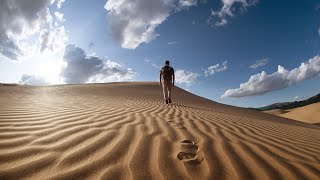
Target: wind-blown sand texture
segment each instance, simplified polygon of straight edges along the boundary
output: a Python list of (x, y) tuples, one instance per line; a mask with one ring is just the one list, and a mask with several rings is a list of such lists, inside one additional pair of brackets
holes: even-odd
[(161, 89), (158, 83), (112, 83), (108, 84), (70, 85), (43, 87), (17, 86), (0, 86), (0, 179), (16, 179), (20, 178), (35, 179), (180, 179), (310, 179), (320, 179), (320, 127), (279, 117), (265, 113), (224, 105), (196, 96), (178, 88), (174, 88), (173, 97), (173, 105), (168, 106), (163, 103)]

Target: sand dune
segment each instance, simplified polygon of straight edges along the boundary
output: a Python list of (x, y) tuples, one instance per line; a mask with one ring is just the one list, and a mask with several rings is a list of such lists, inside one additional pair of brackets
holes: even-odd
[(110, 84), (68, 85), (41, 87), (19, 86), (0, 86), (0, 179), (17, 179), (21, 178), (34, 179), (161, 179), (298, 179), (320, 179), (320, 127), (279, 117), (265, 113), (224, 105), (196, 96), (178, 88), (174, 88), (174, 104), (168, 106), (163, 104), (160, 86), (156, 83), (111, 83)]
[(296, 120), (308, 123), (319, 124), (320, 124), (320, 103), (315, 103), (306, 106), (292, 109), (289, 111), (280, 115), (280, 116)]
[(263, 112), (275, 115), (280, 115), (291, 111), (289, 110), (278, 109), (275, 109), (271, 110), (263, 111)]

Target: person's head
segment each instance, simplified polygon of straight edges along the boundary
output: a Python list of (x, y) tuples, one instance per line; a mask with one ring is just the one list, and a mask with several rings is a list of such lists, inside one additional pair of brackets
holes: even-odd
[(166, 60), (165, 63), (165, 65), (170, 65), (170, 61), (168, 60)]

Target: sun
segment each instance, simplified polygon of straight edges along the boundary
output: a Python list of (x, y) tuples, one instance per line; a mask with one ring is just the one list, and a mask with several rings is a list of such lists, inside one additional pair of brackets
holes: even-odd
[(38, 54), (36, 58), (35, 56), (35, 62), (33, 66), (34, 71), (36, 75), (44, 79), (47, 83), (51, 85), (56, 84), (63, 84), (63, 82), (60, 77), (61, 71), (65, 64), (62, 59), (62, 56), (57, 54)]

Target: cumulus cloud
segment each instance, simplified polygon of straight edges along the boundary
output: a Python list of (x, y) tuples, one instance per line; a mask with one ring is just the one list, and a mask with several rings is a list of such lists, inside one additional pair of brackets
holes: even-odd
[(51, 4), (55, 3), (56, 2), (57, 7), (59, 10), (62, 6), (62, 4), (66, 1), (64, 0), (51, 0)]
[(177, 83), (184, 84), (187, 86), (189, 86), (196, 81), (198, 77), (199, 77), (201, 76), (197, 73), (191, 72), (192, 71), (181, 70), (177, 70), (175, 73), (175, 80)]
[(18, 58), (22, 53), (22, 52), (19, 46), (11, 39), (5, 34), (0, 32), (0, 53), (4, 56), (12, 60), (18, 60)]
[[(49, 23), (49, 28), (43, 28), (40, 32), (39, 38), (40, 40), (40, 52), (46, 52), (44, 51), (51, 52), (57, 52), (65, 48), (66, 44), (68, 40), (68, 31), (66, 30), (65, 29), (63, 25), (59, 25), (59, 22), (63, 22), (66, 20), (63, 18), (64, 14), (63, 13), (56, 11), (54, 14), (56, 21), (54, 22), (56, 26), (52, 26), (52, 18), (51, 14), (49, 14), (49, 18), (48, 25)], [(56, 1), (58, 7), (62, 5), (61, 4), (65, 1)]]
[(50, 4), (50, 0), (39, 0), (35, 1), (31, 0), (18, 1), (6, 0), (2, 0), (0, 8), (0, 28), (1, 32), (8, 34), (6, 35), (25, 36), (31, 34), (35, 31), (39, 30), (41, 26), (47, 22), (47, 18), (49, 13), (48, 7)]
[[(9, 59), (13, 60), (17, 60), (28, 51), (23, 48), (24, 42), (28, 41), (32, 35), (39, 35), (41, 44), (40, 50), (43, 51), (45, 47), (54, 47), (57, 41), (56, 39), (61, 39), (64, 29), (58, 26), (54, 27), (52, 25), (53, 20), (48, 7), (54, 3), (56, 3), (59, 8), (64, 1), (64, 0), (20, 0), (1, 0), (0, 3), (0, 53)], [(63, 16), (60, 12), (55, 12), (57, 20), (62, 20)], [(51, 30), (43, 30), (49, 26)]]
[(47, 50), (54, 51), (63, 48), (68, 39), (67, 33), (63, 25), (61, 27), (53, 29), (52, 28), (49, 32), (47, 29), (44, 29), (40, 36), (41, 46), (41, 52), (45, 51), (43, 50)]
[(74, 45), (68, 45), (65, 49), (65, 53), (63, 59), (66, 65), (62, 70), (61, 75), (66, 83), (77, 83), (100, 82), (104, 82), (117, 81), (130, 80), (134, 78), (136, 74), (130, 67), (126, 69), (121, 65), (119, 63), (108, 60), (103, 60), (97, 57), (89, 56), (86, 54), (84, 50)]
[(240, 98), (244, 97), (260, 95), (268, 92), (285, 88), (289, 86), (294, 85), (303, 81), (314, 77), (320, 74), (320, 57), (319, 55), (310, 59), (306, 62), (301, 63), (300, 67), (290, 70), (290, 71), (279, 65), (278, 67), (278, 71), (271, 74), (268, 74), (264, 71), (255, 75), (251, 76), (247, 82), (240, 84), (240, 87), (235, 89), (229, 89), (220, 97), (225, 98)]
[(205, 77), (208, 77), (210, 75), (214, 75), (215, 73), (225, 71), (227, 68), (227, 63), (229, 62), (225, 61), (221, 64), (217, 64), (212, 66), (209, 66), (205, 71)]
[(64, 27), (65, 26), (60, 26), (62, 27), (57, 27), (49, 30), (45, 29), (43, 29), (40, 35), (40, 51), (43, 52), (46, 50), (50, 51), (52, 52), (61, 50), (61, 48), (64, 48), (66, 43), (68, 39), (67, 32)]
[(238, 10), (238, 7), (242, 13), (243, 12), (246, 11), (247, 7), (249, 7), (258, 3), (258, 0), (221, 0), (223, 5), (221, 9), (218, 11), (212, 11), (212, 16), (218, 17), (220, 20), (214, 24), (216, 24), (216, 26), (223, 26), (227, 24), (228, 22), (228, 17), (233, 17), (235, 12)]
[(183, 7), (189, 7), (197, 5), (197, 0), (179, 0), (180, 6)]
[(190, 8), (188, 7), (196, 6), (198, 1), (199, 0), (178, 0), (177, 3), (177, 5), (175, 7), (175, 11), (179, 11), (179, 10), (187, 8), (186, 9)]
[(49, 83), (43, 78), (35, 75), (23, 74), (20, 81), (20, 84), (23, 84), (37, 86), (42, 86), (49, 85)]
[(19, 41), (40, 30), (43, 25), (50, 21), (50, 16), (49, 9), (47, 8), (50, 4), (50, 0), (39, 0), (35, 1), (29, 0), (18, 1), (6, 0), (2, 0), (0, 3), (0, 53), (6, 57), (13, 60), (17, 60), (22, 53), (21, 52)]
[(54, 14), (57, 20), (60, 21), (64, 21), (63, 16), (65, 15), (60, 12), (56, 11)]
[(105, 5), (105, 9), (107, 10), (107, 15), (110, 25), (112, 35), (115, 40), (120, 43), (123, 48), (134, 49), (138, 47), (142, 43), (148, 43), (160, 35), (156, 33), (156, 28), (168, 18), (170, 14), (184, 9), (188, 9), (189, 7), (197, 5), (197, 0), (108, 0)]
[(257, 60), (256, 63), (251, 65), (250, 68), (255, 69), (259, 67), (265, 66), (268, 62), (269, 61), (268, 58), (264, 58), (264, 59)]

